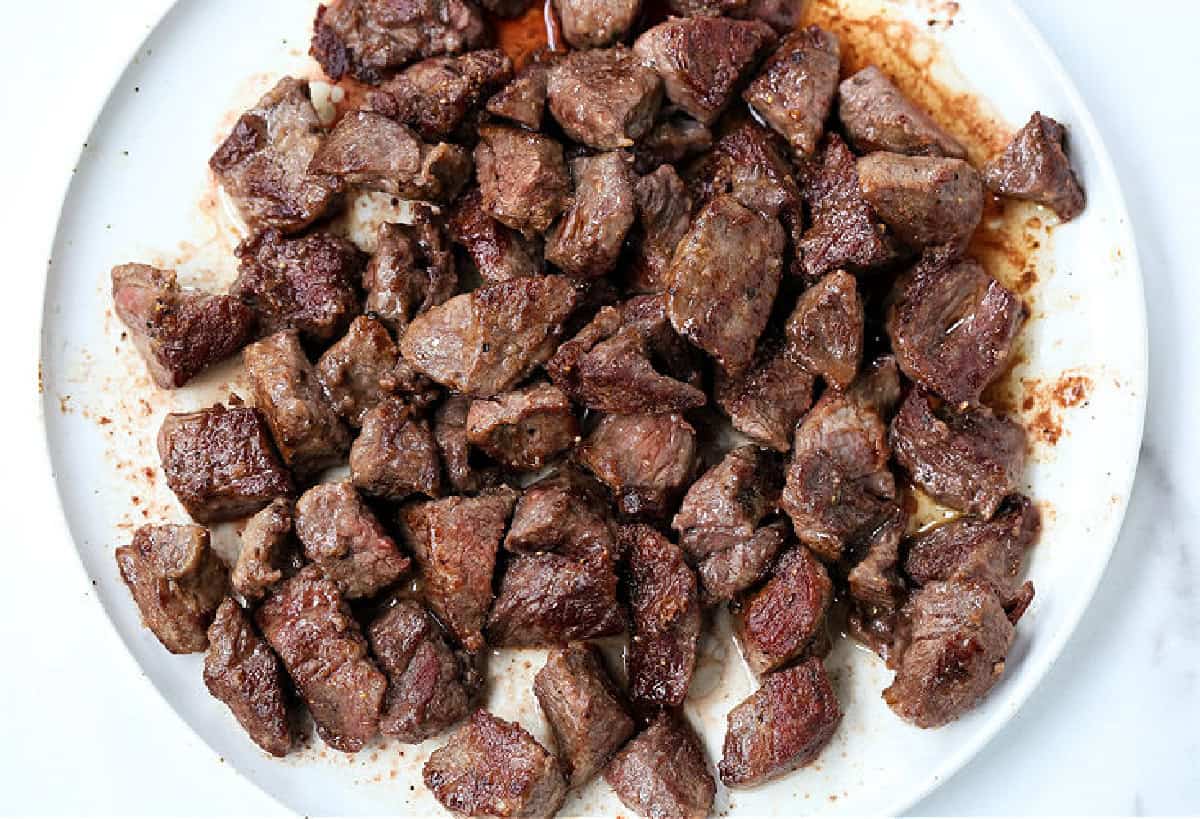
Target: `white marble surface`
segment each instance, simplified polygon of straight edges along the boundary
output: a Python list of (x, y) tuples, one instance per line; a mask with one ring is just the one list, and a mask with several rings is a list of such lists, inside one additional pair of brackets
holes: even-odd
[[(1200, 813), (1200, 546), (1200, 484), (1190, 483), (1200, 449), (1200, 399), (1193, 362), (1200, 360), (1200, 251), (1196, 243), (1200, 177), (1194, 157), (1200, 107), (1191, 83), (1200, 63), (1192, 40), (1200, 26), (1200, 6), (1183, 0), (1133, 4), (1116, 0), (1019, 0), (1062, 58), (1096, 117), (1127, 193), (1145, 273), (1151, 332), (1151, 391), (1142, 463), (1121, 541), (1094, 602), (1055, 668), (1009, 727), (967, 767), (915, 808), (919, 814)], [(36, 344), (44, 257), (70, 166), (108, 85), (167, 0), (122, 0), (120, 4), (62, 0), (6, 7), (6, 43), (0, 65), (9, 81), (1, 145), (6, 189), (2, 227), (10, 312), (1, 367), (14, 395), (2, 411), (13, 434), (3, 482), (7, 560), (0, 585), (0, 642), (7, 658), (0, 679), (0, 723), (6, 740), (0, 747), (0, 810), (6, 813), (191, 814), (280, 814), (277, 806), (228, 768), (187, 730), (141, 675), (92, 600), (63, 528), (41, 513), (51, 487), (35, 421)]]

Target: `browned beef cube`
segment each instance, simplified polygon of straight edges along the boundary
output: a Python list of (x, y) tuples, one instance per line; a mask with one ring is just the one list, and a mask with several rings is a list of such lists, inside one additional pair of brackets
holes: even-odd
[(855, 278), (845, 271), (837, 271), (823, 277), (802, 294), (786, 325), (789, 355), (811, 372), (821, 376), (830, 385), (840, 390), (848, 388), (857, 373), (861, 361), (864, 332), (864, 310)]
[(770, 27), (758, 21), (743, 21), (720, 17), (701, 16), (668, 20), (643, 33), (634, 44), (634, 50), (644, 63), (657, 71), (663, 80), (666, 95), (670, 101), (703, 124), (712, 124), (726, 107), (744, 80), (749, 77), (760, 57), (775, 43), (776, 37)]
[(554, 353), (563, 323), (572, 312), (578, 300), (578, 292), (569, 278), (562, 276), (541, 276), (505, 281), (459, 295), (419, 316), (410, 324), (400, 343), (402, 355), (419, 371), (451, 389), (479, 397), (487, 397), (509, 389)]
[(813, 657), (795, 667), (765, 675), (759, 689), (729, 713), (723, 755), (719, 768), (722, 781), (729, 787), (751, 787), (777, 778), (814, 762), (832, 737), (841, 719), (841, 709), (820, 659)]
[(751, 535), (733, 543), (727, 548), (709, 554), (698, 562), (696, 570), (700, 585), (702, 603), (709, 606), (731, 600), (740, 593), (756, 585), (767, 576), (777, 555), (784, 546), (788, 533), (786, 522), (779, 521), (756, 529)]
[(548, 819), (556, 814), (566, 796), (566, 784), (556, 759), (518, 724), (508, 722), (480, 709), (439, 749), (431, 754), (423, 770), (424, 783), (446, 809), (459, 816), (528, 817)]
[(653, 172), (638, 179), (635, 185), (640, 240), (629, 278), (630, 289), (637, 292), (656, 293), (665, 291), (668, 285), (667, 274), (676, 247), (689, 228), (693, 202), (683, 181), (671, 165), (661, 165)]
[(975, 260), (951, 261), (935, 254), (928, 257), (896, 281), (886, 324), (898, 365), (905, 375), (959, 408), (977, 402), (983, 390), (1007, 368), (1017, 336), (1029, 313), (1021, 299), (989, 275)]
[(517, 494), (506, 487), (487, 491), (476, 497), (452, 497), (409, 505), (401, 509), (399, 519), (405, 542), (411, 549), (421, 569), (425, 596), (431, 609), (468, 651), (477, 652), (484, 647), (482, 632), (493, 598), (493, 575), (497, 552)]
[(365, 416), (362, 431), (350, 449), (350, 468), (353, 485), (367, 495), (394, 501), (402, 500), (414, 494), (422, 494), (433, 497), (441, 494), (441, 463), (435, 438), (428, 422), (418, 416), (412, 407), (399, 398), (389, 396)]
[(399, 352), (386, 327), (380, 322), (368, 316), (360, 316), (351, 323), (346, 335), (324, 352), (318, 361), (315, 370), (317, 378), (329, 398), (333, 410), (354, 427), (361, 427), (365, 414), (385, 397), (385, 383), (389, 383), (399, 357)]
[(554, 7), (560, 19), (563, 38), (575, 49), (594, 49), (609, 46), (623, 39), (636, 23), (642, 8), (642, 0), (554, 0)]
[(308, 81), (285, 76), (257, 104), (238, 119), (232, 131), (209, 160), (209, 165), (252, 232), (273, 227), (289, 233), (301, 230), (322, 216), (328, 208), (339, 188), (338, 180), (325, 174), (311, 172), (308, 165), (322, 143), (323, 128), (311, 101)]
[(277, 757), (286, 756), (291, 746), (291, 732), (279, 661), (268, 645), (255, 631), (249, 618), (233, 598), (225, 597), (208, 631), (208, 649), (204, 663), (204, 681), (211, 694), (226, 704), (253, 741), (264, 750)]
[(502, 223), (527, 235), (544, 233), (567, 205), (570, 189), (570, 182), (561, 146), (554, 140), (539, 134), (505, 126), (491, 125), (479, 127), (480, 141), (475, 150), (476, 173), (481, 192), (483, 209)]
[(354, 316), (362, 311), (357, 285), (365, 259), (354, 245), (327, 232), (315, 232), (296, 239), (287, 239), (278, 230), (270, 229), (240, 243), (235, 252), (239, 259), (239, 274), (231, 289), (232, 294), (249, 304), (257, 315), (261, 334), (268, 335), (284, 329), (295, 329), (314, 339), (331, 340), (344, 331)]
[(671, 525), (678, 532), (680, 545), (694, 561), (698, 561), (713, 553), (727, 549), (749, 538), (767, 515), (777, 508), (783, 483), (782, 463), (776, 454), (753, 446), (742, 446), (727, 453), (721, 461), (706, 472), (691, 485)]
[(401, 355), (391, 373), (383, 379), (382, 385), (389, 394), (400, 397), (416, 410), (424, 412), (436, 405), (443, 397), (443, 389), (418, 371)]
[(550, 652), (545, 664), (535, 677), (534, 692), (555, 736), (560, 764), (567, 776), (569, 788), (582, 787), (601, 771), (612, 755), (633, 735), (635, 727), (603, 665), (602, 657), (593, 646), (577, 644)]
[(366, 642), (356, 621), (334, 582), (323, 575), (319, 567), (310, 565), (275, 588), (256, 612), (256, 621), (264, 636), (278, 655), (313, 717), (318, 733), (326, 743), (337, 750), (352, 753), (358, 751), (378, 733), (380, 711), (387, 680), (368, 655)]
[(789, 355), (781, 337), (769, 335), (763, 337), (747, 370), (734, 378), (718, 368), (715, 381), (715, 398), (719, 406), (727, 413), (734, 428), (761, 444), (782, 452), (790, 450), (796, 425), (812, 405), (814, 377)]
[(244, 350), (244, 361), (256, 407), (264, 414), (283, 459), (302, 478), (310, 477), (325, 468), (340, 463), (349, 448), (350, 438), (348, 431), (334, 412), (301, 346), (297, 331), (282, 331), (249, 346)]
[(366, 294), (365, 309), (399, 336), (413, 318), (450, 298), (457, 291), (458, 279), (452, 248), (447, 243), (441, 223), (424, 206), (415, 209), (413, 225), (386, 223), (380, 225), (377, 235), (377, 248), (363, 275), (363, 283)]
[(715, 358), (726, 371), (736, 375), (745, 370), (752, 359), (756, 342), (766, 325), (781, 277), (785, 235), (777, 220), (742, 206), (734, 197), (722, 195), (713, 199), (702, 209), (677, 247), (669, 272), (668, 308), (672, 323), (680, 334)]
[(453, 241), (465, 248), (482, 280), (487, 283), (496, 283), (510, 279), (537, 275), (542, 272), (543, 264), (541, 242), (536, 239), (527, 239), (519, 232), (507, 227), (484, 211), (479, 188), (473, 188), (458, 199), (449, 222), (450, 235)]
[(421, 0), (403, 5), (377, 0), (332, 0), (331, 4), (318, 6), (310, 52), (331, 79), (336, 80), (348, 75), (366, 83), (377, 83), (388, 70), (395, 69), (419, 58), (458, 53), (483, 46), (488, 36), (486, 25), (478, 8), (469, 0)]
[(596, 481), (567, 466), (526, 488), (517, 504), (504, 545), (508, 551), (517, 553), (556, 552), (586, 563), (602, 567), (611, 567), (615, 559), (615, 535), (608, 513), (607, 499), (602, 488)]
[(267, 591), (283, 579), (285, 572), (289, 574), (299, 567), (293, 537), (293, 504), (289, 498), (277, 498), (249, 519), (241, 535), (241, 547), (231, 577), (232, 588), (244, 598), (250, 601), (261, 599)]
[(116, 549), (115, 557), (122, 578), (139, 608), (142, 621), (171, 653), (181, 654), (204, 651), (208, 644), (206, 631), (227, 589), (228, 580), (225, 568), (209, 546), (209, 531), (200, 525), (144, 525), (136, 530), (131, 544)]
[(515, 391), (500, 394), (490, 399), (473, 401), (467, 415), (467, 441), (501, 463), (518, 470), (539, 470), (548, 459), (572, 447), (579, 438), (579, 424), (570, 401), (558, 388), (546, 383), (536, 383)]
[(905, 244), (914, 249), (945, 245), (959, 252), (965, 249), (982, 215), (984, 189), (980, 175), (965, 161), (951, 158), (910, 156), (878, 151), (860, 158), (857, 163), (860, 190), (865, 201)]
[(871, 65), (843, 81), (839, 87), (838, 114), (851, 145), (861, 153), (884, 151), (910, 155), (942, 156), (966, 159), (965, 149), (923, 110), (908, 99), (877, 66)]
[(482, 688), (483, 679), (474, 657), (450, 648), (442, 628), (423, 606), (413, 600), (401, 599), (375, 619), (367, 630), (371, 651), (388, 680), (380, 722), (380, 731), (405, 743), (418, 743), (443, 732), (468, 716)]
[(233, 519), (255, 512), (277, 497), (291, 495), (294, 490), (291, 477), (277, 455), (262, 414), (256, 409), (244, 407), (227, 408), (217, 404), (210, 408), (190, 413), (173, 413), (166, 416), (160, 429), (157, 444), (166, 481), (191, 517), (198, 522), (207, 523)]
[(587, 562), (553, 553), (516, 556), (508, 565), (487, 622), (487, 636), (489, 645), (505, 647), (535, 647), (559, 645), (567, 642), (618, 634), (625, 630), (625, 618), (617, 597), (617, 579), (611, 565), (591, 561)]
[(309, 170), (338, 178), (346, 185), (355, 185), (405, 198), (441, 202), (451, 202), (469, 179), (471, 171), (471, 154), (460, 146), (444, 143), (426, 144), (408, 127), (376, 112), (352, 111), (340, 120), (313, 158)]
[(748, 0), (744, 8), (740, 9), (735, 15), (743, 18), (760, 20), (768, 24), (780, 35), (785, 35), (798, 28), (804, 8), (803, 4), (797, 3), (792, 0)]
[(545, 255), (547, 260), (568, 274), (579, 277), (595, 277), (605, 275), (615, 267), (626, 235), (635, 220), (636, 200), (631, 156), (622, 150), (572, 159), (571, 168), (575, 186), (568, 208), (547, 236)]
[(991, 688), (1003, 673), (1005, 657), (1013, 640), (1014, 628), (996, 596), (983, 586), (961, 581), (935, 581), (924, 586), (910, 598), (902, 614), (908, 636), (895, 679), (883, 695), (886, 702), (902, 718), (922, 728), (938, 727), (953, 721), (976, 704)]
[(182, 386), (210, 366), (234, 354), (251, 338), (255, 320), (253, 312), (241, 301), (231, 296), (208, 294), (198, 290), (179, 288), (174, 271), (138, 264), (125, 264), (112, 268), (112, 294), (115, 312), (126, 326), (154, 381), (160, 388), (171, 389)]
[(626, 656), (630, 696), (635, 702), (643, 705), (668, 707), (681, 705), (686, 697), (695, 667), (696, 653), (702, 622), (696, 577), (685, 561), (683, 551), (652, 528), (644, 525), (624, 526), (619, 534), (628, 565), (629, 604), (632, 614), (632, 637)]
[(550, 68), (548, 78), (548, 105), (553, 117), (572, 140), (600, 150), (611, 150), (631, 146), (650, 130), (661, 102), (663, 83), (653, 69), (643, 65), (635, 54), (623, 45), (612, 48), (573, 51)]
[(790, 33), (766, 62), (761, 72), (742, 94), (743, 98), (760, 117), (786, 139), (797, 157), (809, 157), (816, 151), (837, 90), (840, 52), (836, 36), (814, 25)]
[(664, 164), (674, 164), (694, 155), (707, 151), (713, 146), (713, 135), (708, 126), (670, 109), (670, 113), (660, 110), (660, 119), (638, 143), (635, 149), (635, 167), (639, 174), (647, 174)]
[(547, 97), (548, 69), (543, 63), (530, 63), (520, 70), (512, 81), (486, 102), (486, 110), (495, 116), (504, 118), (535, 131), (541, 129)]
[(886, 265), (897, 258), (898, 251), (895, 239), (864, 199), (860, 189), (855, 157), (838, 135), (830, 133), (826, 138), (824, 147), (801, 178), (803, 195), (811, 212), (811, 225), (804, 233), (798, 245), (801, 271), (806, 278), (814, 280), (838, 268), (845, 268), (855, 272), (863, 272)]
[(889, 420), (900, 401), (902, 389), (899, 370), (894, 355), (884, 354), (865, 364), (847, 392), (847, 397), (858, 404), (873, 409), (884, 421)]
[(770, 217), (779, 217), (790, 235), (796, 236), (802, 225), (801, 200), (792, 165), (785, 155), (786, 147), (776, 134), (752, 122), (746, 122), (724, 135), (709, 153), (694, 162), (686, 172), (696, 201), (707, 201), (721, 194), (729, 194), (746, 207)]
[(1000, 195), (1034, 201), (1055, 211), (1061, 221), (1069, 221), (1081, 213), (1085, 204), (1085, 196), (1064, 149), (1065, 129), (1055, 120), (1035, 111), (1029, 121), (1014, 137), (1002, 154), (992, 159), (983, 169), (983, 179), (989, 190)]
[(896, 490), (894, 477), (888, 468), (889, 453), (886, 428), (876, 412), (831, 391), (825, 394), (797, 429), (791, 463), (782, 497), (782, 506), (789, 516), (797, 537), (825, 560), (831, 562), (840, 560), (848, 545), (862, 541), (895, 507)]
[(668, 0), (667, 5), (672, 14), (683, 17), (700, 16), (719, 16), (724, 15), (736, 17), (740, 17), (748, 5), (748, 0)]
[(512, 61), (502, 52), (493, 48), (466, 53), (457, 57), (446, 56), (432, 57), (414, 64), (385, 81), (378, 90), (370, 93), (368, 98), (372, 109), (413, 128), (426, 142), (451, 138), (469, 120), (469, 116), (485, 98), (512, 79)]
[(802, 654), (817, 637), (832, 599), (833, 587), (826, 569), (806, 547), (797, 546), (785, 552), (776, 562), (769, 580), (760, 587), (738, 599), (734, 608), (734, 628), (747, 664), (757, 674), (763, 674), (781, 667)]
[(471, 400), (465, 396), (455, 395), (448, 398), (437, 410), (434, 421), (434, 438), (437, 443), (449, 485), (456, 492), (474, 492), (494, 482), (496, 478), (495, 469), (477, 464), (472, 462), (472, 451), (467, 439), (466, 431), (467, 417)]
[(619, 511), (626, 516), (636, 518), (659, 518), (669, 515), (693, 475), (696, 458), (696, 436), (694, 428), (678, 414), (605, 415), (577, 451), (578, 460), (614, 492)]
[(882, 518), (872, 530), (855, 545), (855, 551), (862, 555), (850, 570), (847, 579), (851, 598), (859, 604), (860, 610), (876, 613), (893, 613), (904, 597), (905, 585), (898, 570), (899, 562), (900, 542), (907, 525), (907, 514), (897, 506), (889, 515)]
[(625, 806), (639, 816), (657, 819), (703, 819), (709, 815), (715, 795), (716, 787), (701, 741), (683, 717), (664, 710), (652, 723), (625, 746), (606, 767), (604, 777)]

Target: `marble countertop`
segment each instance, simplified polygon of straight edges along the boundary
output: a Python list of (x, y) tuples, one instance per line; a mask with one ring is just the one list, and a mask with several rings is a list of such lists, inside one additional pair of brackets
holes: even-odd
[[(1011, 724), (965, 768), (913, 809), (918, 815), (1200, 813), (1200, 538), (1200, 483), (1190, 482), (1200, 451), (1200, 390), (1191, 380), (1200, 352), (1200, 245), (1194, 244), (1200, 192), (1193, 127), (1200, 127), (1200, 107), (1190, 83), (1197, 67), (1194, 32), (1200, 29), (1200, 4), (1153, 3), (1157, 17), (1119, 0), (1018, 0), (1060, 56), (1091, 109), (1113, 155), (1134, 222), (1146, 283), (1151, 341), (1151, 388), (1141, 466), (1121, 538), (1096, 597), (1058, 662)], [(18, 432), (3, 483), (8, 506), (5, 546), (13, 554), (0, 581), (0, 642), (6, 653), (5, 674), (0, 675), (0, 722), (8, 739), (0, 749), (5, 813), (280, 814), (283, 810), (219, 760), (188, 730), (147, 682), (89, 597), (79, 564), (59, 533), (20, 502), (46, 470), (31, 397), (41, 299), (42, 249), (49, 245), (65, 175), (113, 75), (169, 0), (122, 0), (119, 15), (113, 5), (68, 0), (53, 4), (22, 3), (5, 12), (11, 36), (0, 59), (9, 82), (3, 152), (8, 190), (5, 229), (10, 302), (19, 300), (6, 329), (5, 382), (22, 388), (2, 412)]]

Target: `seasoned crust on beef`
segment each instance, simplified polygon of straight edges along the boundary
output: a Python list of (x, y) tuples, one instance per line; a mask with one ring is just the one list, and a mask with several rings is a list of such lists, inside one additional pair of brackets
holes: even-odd
[(711, 810), (716, 790), (716, 785), (700, 739), (683, 716), (664, 710), (614, 757), (605, 769), (605, 779), (626, 807), (641, 817), (660, 817), (672, 819), (705, 819)]
[(763, 586), (748, 593), (737, 600), (734, 607), (734, 628), (748, 666), (757, 674), (763, 674), (783, 666), (801, 654), (818, 635), (832, 599), (833, 585), (824, 566), (804, 546), (796, 546), (783, 554), (776, 562), (771, 576)]

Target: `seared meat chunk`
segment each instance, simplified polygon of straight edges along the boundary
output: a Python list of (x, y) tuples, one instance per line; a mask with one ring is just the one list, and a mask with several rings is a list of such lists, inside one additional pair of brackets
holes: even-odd
[(709, 554), (699, 561), (696, 568), (701, 590), (701, 600), (707, 606), (734, 599), (736, 595), (757, 584), (767, 575), (777, 555), (783, 547), (787, 537), (787, 526), (782, 520), (756, 529), (751, 535), (733, 543), (727, 548)]
[(507, 722), (479, 708), (446, 744), (431, 754), (423, 769), (424, 783), (446, 809), (459, 816), (532, 817), (547, 819), (555, 815), (565, 798), (566, 784), (556, 759), (518, 724)]
[(332, 0), (331, 4), (318, 6), (310, 52), (330, 78), (336, 81), (347, 75), (366, 83), (378, 83), (387, 71), (399, 68), (417, 59), (447, 54), (455, 54), (483, 46), (488, 36), (486, 25), (478, 8), (469, 0), (422, 0), (401, 4), (384, 0)]
[(279, 661), (268, 645), (255, 631), (249, 618), (233, 598), (226, 597), (217, 610), (216, 615), (208, 630), (208, 650), (205, 658), (203, 675), (206, 686), (212, 695), (226, 704), (253, 741), (264, 750), (277, 757), (285, 756), (291, 747), (291, 735)]
[(671, 165), (661, 165), (653, 172), (638, 179), (634, 188), (637, 205), (640, 240), (629, 278), (630, 289), (636, 292), (657, 293), (667, 290), (669, 268), (676, 246), (687, 232), (693, 207), (693, 201), (683, 181)]
[(766, 325), (781, 277), (785, 235), (778, 221), (743, 206), (732, 196), (721, 195), (709, 201), (697, 216), (676, 249), (669, 272), (668, 309), (672, 324), (681, 335), (714, 357), (727, 372), (736, 375), (745, 370), (752, 359), (756, 342)]
[(626, 235), (635, 220), (636, 200), (631, 158), (625, 151), (614, 151), (592, 156), (582, 156), (571, 161), (571, 169), (575, 187), (566, 211), (547, 236), (544, 258), (568, 274), (579, 277), (595, 277), (605, 275), (615, 267)]
[(747, 370), (734, 378), (718, 368), (715, 381), (715, 397), (718, 404), (729, 416), (733, 427), (761, 444), (782, 452), (789, 451), (796, 425), (812, 405), (814, 377), (788, 354), (786, 346), (779, 336), (769, 335), (762, 339)]
[(896, 282), (885, 326), (902, 373), (958, 408), (977, 402), (983, 390), (1003, 372), (1010, 360), (1018, 333), (1029, 313), (1021, 299), (990, 276), (973, 260), (951, 261), (937, 254), (928, 256)]
[(366, 630), (371, 651), (388, 680), (380, 722), (380, 731), (405, 743), (418, 743), (443, 732), (467, 717), (482, 688), (483, 680), (475, 659), (464, 652), (451, 649), (442, 628), (419, 602), (402, 598), (375, 619)]
[(561, 144), (545, 136), (506, 126), (488, 125), (479, 128), (479, 142), (475, 149), (476, 173), (481, 192), (483, 209), (500, 222), (527, 235), (545, 232), (568, 203), (570, 184)]
[(924, 586), (909, 600), (902, 613), (907, 638), (895, 679), (883, 694), (885, 701), (902, 718), (922, 728), (940, 727), (956, 719), (976, 704), (991, 688), (1003, 673), (1005, 657), (1013, 640), (1014, 628), (996, 596), (983, 586), (963, 581), (935, 581)]
[(633, 415), (605, 415), (577, 451), (578, 460), (614, 492), (619, 511), (625, 516), (637, 518), (659, 518), (668, 515), (692, 477), (696, 458), (696, 431), (678, 414), (637, 414)]
[(765, 584), (739, 598), (733, 606), (734, 628), (744, 657), (751, 670), (760, 675), (783, 666), (802, 654), (817, 637), (832, 599), (833, 587), (826, 569), (806, 547), (797, 546), (785, 552), (776, 562), (772, 574)]
[(555, 736), (560, 764), (568, 779), (568, 788), (577, 788), (586, 784), (602, 769), (609, 759), (634, 733), (635, 726), (620, 700), (620, 696), (604, 668), (601, 655), (593, 646), (576, 644), (550, 652), (545, 664), (535, 677), (534, 692)]
[(880, 519), (874, 528), (855, 544), (855, 551), (861, 553), (861, 559), (850, 569), (847, 578), (851, 598), (867, 610), (881, 613), (894, 611), (903, 598), (905, 586), (898, 569), (900, 544), (907, 522), (907, 514), (899, 507), (895, 507), (888, 515)]
[(878, 151), (860, 158), (856, 165), (860, 190), (865, 201), (905, 244), (917, 250), (930, 246), (945, 245), (959, 252), (965, 249), (982, 215), (983, 185), (978, 173), (963, 160), (937, 157), (909, 156)]
[(797, 157), (809, 157), (816, 151), (837, 90), (840, 50), (836, 36), (814, 25), (793, 32), (784, 38), (758, 75), (743, 93), (743, 98), (762, 119), (786, 139)]
[(813, 657), (792, 668), (765, 675), (759, 689), (729, 713), (722, 760), (719, 765), (721, 779), (728, 787), (751, 787), (777, 778), (814, 762), (831, 739), (841, 719), (841, 709), (820, 659)]
[(264, 415), (284, 461), (303, 479), (342, 461), (350, 445), (350, 434), (334, 412), (322, 390), (313, 367), (306, 357), (295, 330), (279, 332), (247, 347), (244, 352), (244, 362), (256, 406)]
[(452, 249), (447, 243), (441, 222), (425, 207), (416, 207), (413, 225), (382, 223), (377, 231), (377, 248), (363, 276), (363, 286), (367, 292), (365, 310), (400, 336), (414, 317), (449, 299), (457, 290), (458, 278)]
[(883, 151), (909, 155), (939, 156), (966, 159), (965, 149), (923, 110), (908, 99), (877, 66), (870, 65), (843, 81), (838, 88), (838, 114), (851, 145), (862, 154)]
[(748, 5), (748, 0), (668, 0), (667, 5), (672, 14), (683, 17), (700, 16), (718, 16), (725, 15), (739, 17)]
[(450, 219), (449, 228), (452, 240), (465, 248), (482, 280), (487, 283), (496, 283), (510, 279), (538, 275), (543, 271), (542, 250), (539, 240), (525, 238), (521, 233), (504, 225), (484, 211), (479, 188), (473, 188), (458, 199)]
[(696, 576), (686, 563), (681, 549), (649, 526), (641, 525), (624, 526), (619, 534), (628, 565), (629, 602), (632, 615), (632, 637), (626, 655), (630, 697), (642, 705), (669, 707), (681, 705), (686, 697), (695, 667), (696, 651), (702, 624)]
[(584, 561), (553, 553), (540, 553), (515, 557), (508, 565), (487, 622), (487, 636), (489, 645), (505, 647), (532, 647), (549, 646), (621, 633), (625, 628), (625, 618), (617, 597), (617, 579), (611, 565), (595, 560)]
[(636, 55), (623, 45), (612, 48), (573, 51), (550, 68), (548, 78), (548, 101), (550, 112), (568, 137), (575, 141), (600, 150), (611, 150), (631, 146), (651, 129), (662, 98), (662, 82), (653, 69), (643, 66)]
[(356, 621), (334, 582), (323, 575), (319, 567), (310, 565), (274, 589), (256, 612), (257, 623), (267, 641), (278, 655), (313, 717), (318, 733), (326, 743), (337, 750), (351, 753), (359, 751), (378, 731), (380, 710), (387, 680), (368, 655), (366, 642)]
[(847, 391), (847, 397), (858, 404), (872, 409), (885, 421), (890, 418), (900, 401), (902, 389), (899, 370), (894, 354), (884, 354), (863, 366), (861, 372)]
[(230, 292), (248, 304), (256, 313), (261, 334), (269, 335), (284, 329), (297, 329), (309, 337), (320, 340), (331, 340), (345, 330), (353, 316), (361, 312), (361, 304), (356, 285), (365, 260), (354, 245), (327, 232), (313, 232), (299, 238), (287, 239), (278, 230), (269, 229), (239, 244), (235, 251), (239, 259), (239, 274)]
[(681, 546), (692, 559), (698, 561), (713, 553), (727, 549), (750, 538), (763, 519), (777, 508), (783, 481), (782, 464), (776, 454), (753, 446), (743, 446), (731, 451), (691, 485), (671, 525), (679, 533)]
[(855, 378), (861, 361), (864, 331), (864, 310), (855, 278), (845, 271), (837, 271), (823, 277), (802, 294), (786, 325), (789, 355), (811, 372), (824, 378), (826, 383), (840, 390), (845, 390)]
[(608, 514), (607, 500), (601, 486), (593, 479), (570, 467), (565, 467), (554, 474), (540, 480), (527, 488), (517, 503), (504, 545), (508, 551), (517, 553), (556, 552), (586, 563), (611, 568), (615, 552), (615, 535)]
[(530, 63), (520, 70), (512, 81), (492, 97), (485, 106), (487, 111), (495, 116), (504, 118), (535, 131), (541, 130), (548, 91), (548, 68), (542, 63)]
[(798, 28), (805, 5), (794, 0), (748, 0), (744, 8), (738, 10), (735, 15), (743, 18), (760, 20), (768, 24), (781, 35), (785, 35)]
[(778, 216), (791, 236), (797, 236), (802, 225), (800, 192), (794, 177), (794, 169), (785, 154), (786, 149), (781, 139), (771, 131), (752, 122), (746, 122), (724, 135), (709, 154), (698, 160), (687, 170), (695, 201), (707, 201), (721, 194), (730, 194), (744, 206), (770, 217)]
[(230, 520), (255, 512), (277, 497), (291, 495), (294, 490), (291, 477), (281, 462), (272, 443), (263, 415), (256, 408), (216, 406), (190, 413), (171, 413), (165, 417), (158, 436), (157, 444), (166, 481), (192, 519), (202, 523)]
[(231, 577), (232, 588), (240, 595), (250, 601), (261, 599), (269, 589), (282, 580), (285, 571), (298, 569), (293, 539), (293, 504), (288, 498), (277, 498), (249, 519), (241, 535), (241, 547)]
[(142, 621), (171, 653), (181, 654), (204, 651), (208, 644), (206, 631), (227, 589), (228, 579), (224, 566), (210, 547), (208, 530), (200, 525), (143, 525), (135, 531), (131, 544), (116, 549), (115, 556), (121, 576), (139, 609)]
[(623, 39), (637, 21), (642, 8), (642, 0), (554, 0), (554, 6), (561, 22), (562, 35), (569, 45), (576, 49), (595, 49), (609, 46)]
[(496, 481), (495, 468), (480, 466), (472, 462), (472, 450), (467, 440), (466, 425), (471, 399), (460, 395), (455, 395), (448, 398), (437, 410), (434, 420), (434, 435), (445, 469), (445, 475), (450, 487), (458, 493), (474, 492)]
[(635, 167), (639, 174), (649, 173), (664, 164), (673, 164), (699, 153), (709, 150), (713, 143), (713, 134), (707, 125), (676, 112), (672, 109), (670, 113), (663, 111), (659, 120), (639, 142), (635, 149)]
[(700, 16), (680, 19), (669, 19), (638, 36), (633, 48), (638, 57), (662, 76), (666, 95), (671, 102), (702, 123), (711, 125), (727, 106), (742, 83), (750, 75), (759, 59), (775, 42), (776, 36), (770, 27), (758, 21), (745, 21), (719, 17)]
[(563, 276), (540, 276), (515, 279), (481, 287), (469, 293), (461, 294), (417, 317), (409, 326), (400, 343), (402, 355), (419, 371), (451, 389), (475, 396), (486, 397), (509, 389), (553, 354), (564, 322), (573, 311), (579, 296), (571, 280)]
[(413, 407), (396, 397), (387, 397), (364, 417), (362, 431), (351, 447), (349, 460), (352, 481), (355, 487), (368, 495), (394, 501), (402, 500), (413, 494), (422, 494), (433, 497), (441, 494), (441, 463), (435, 438), (428, 422), (418, 416)]
[(378, 90), (370, 93), (368, 99), (372, 109), (413, 128), (423, 140), (430, 141), (452, 138), (484, 99), (512, 79), (512, 61), (502, 52), (494, 48), (466, 53), (455, 57), (447, 56), (433, 57), (414, 64), (384, 82)]
[(389, 384), (398, 360), (399, 352), (386, 327), (380, 322), (368, 316), (358, 316), (351, 324), (347, 333), (321, 356), (315, 370), (317, 378), (329, 398), (334, 411), (355, 427), (361, 426), (365, 415), (385, 397), (385, 384)]
[(705, 756), (702, 743), (684, 717), (663, 711), (652, 723), (625, 746), (606, 767), (604, 777), (624, 805), (639, 816), (657, 819), (703, 819), (709, 815), (715, 795), (716, 785)]
[(301, 230), (325, 214), (339, 188), (337, 179), (309, 169), (309, 163), (321, 145), (324, 131), (311, 101), (308, 81), (285, 76), (257, 104), (238, 119), (232, 131), (209, 160), (210, 166), (251, 232), (273, 227), (289, 233)]
[(467, 440), (501, 463), (518, 470), (533, 470), (541, 468), (549, 458), (572, 447), (579, 438), (579, 424), (570, 401), (557, 387), (544, 383), (537, 383), (512, 392), (502, 393), (490, 399), (478, 399), (472, 402), (467, 417)]
[(421, 569), (426, 599), (431, 609), (468, 651), (477, 652), (484, 647), (482, 631), (493, 598), (492, 583), (497, 552), (517, 494), (506, 487), (487, 491), (476, 497), (451, 497), (409, 505), (401, 509), (399, 519), (405, 543), (410, 547)]
[(155, 383), (163, 389), (179, 388), (210, 366), (236, 353), (251, 337), (255, 320), (253, 312), (242, 301), (227, 295), (216, 295), (179, 287), (175, 272), (140, 264), (124, 264), (113, 268), (111, 275), (113, 304), (116, 314), (126, 326)]
[(1052, 209), (1062, 222), (1069, 221), (1082, 212), (1085, 204), (1085, 196), (1064, 149), (1065, 129), (1055, 120), (1035, 111), (1027, 124), (1017, 133), (1001, 155), (991, 160), (983, 169), (983, 180), (989, 190), (1000, 195), (1030, 200)]

